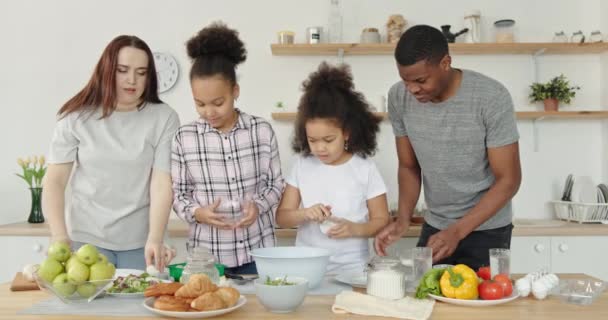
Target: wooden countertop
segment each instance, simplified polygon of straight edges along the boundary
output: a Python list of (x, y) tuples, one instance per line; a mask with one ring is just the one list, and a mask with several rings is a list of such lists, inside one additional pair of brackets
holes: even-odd
[[(506, 304), (484, 308), (462, 307), (436, 302), (431, 319), (444, 319), (459, 320), (482, 319), (526, 319), (545, 320), (576, 319), (583, 316), (585, 320), (603, 320), (608, 319), (608, 290), (592, 304), (588, 306), (578, 306), (561, 302), (558, 297), (552, 296), (545, 300), (539, 301), (531, 297), (518, 299)], [(283, 319), (295, 320), (304, 319), (385, 319), (388, 318), (351, 315), (336, 315), (331, 312), (331, 306), (334, 301), (334, 296), (307, 296), (304, 302), (295, 312), (286, 314), (275, 314), (267, 312), (257, 300), (255, 296), (247, 295), (248, 301), (245, 306), (228, 314), (215, 318), (219, 319), (262, 319), (266, 320)], [(91, 316), (41, 315), (18, 315), (17, 312), (26, 308), (41, 300), (49, 298), (49, 294), (39, 291), (11, 292), (8, 284), (1, 284), (0, 289), (0, 319), (21, 319), (25, 320), (56, 319), (91, 319)], [(580, 275), (558, 275), (562, 278), (583, 278), (587, 276)], [(149, 317), (137, 317), (132, 319), (160, 319), (151, 313)], [(118, 319), (115, 317), (92, 317), (92, 319)], [(138, 299), (135, 303), (142, 303)]]
[[(598, 224), (581, 224), (556, 220), (539, 220), (517, 219), (514, 222), (515, 227), (513, 231), (513, 236), (608, 236), (608, 225)], [(2, 225), (0, 225), (0, 236), (37, 236), (48, 237), (50, 234), (47, 224), (32, 224), (24, 222)], [(188, 236), (188, 225), (180, 220), (170, 220), (168, 227), (168, 233), (171, 238)], [(296, 233), (296, 229), (276, 229), (276, 236), (279, 238), (294, 238)], [(418, 237), (420, 234), (421, 225), (413, 225), (409, 229), (405, 237)]]

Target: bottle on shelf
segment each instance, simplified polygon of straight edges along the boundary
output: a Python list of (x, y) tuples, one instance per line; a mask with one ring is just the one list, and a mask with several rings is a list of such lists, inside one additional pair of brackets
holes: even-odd
[(343, 29), (342, 22), (343, 24), (340, 4), (340, 0), (330, 0), (330, 7), (328, 25), (328, 39), (330, 43), (342, 43), (342, 27)]

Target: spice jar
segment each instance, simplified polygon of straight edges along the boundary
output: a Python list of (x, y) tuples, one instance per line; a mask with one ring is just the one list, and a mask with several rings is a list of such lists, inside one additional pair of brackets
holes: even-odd
[(558, 31), (560, 32), (555, 32), (555, 34), (553, 38), (553, 42), (558, 43), (566, 43), (568, 42), (568, 38), (565, 34), (564, 31)]
[(307, 30), (307, 43), (312, 44), (316, 44), (321, 43), (321, 39), (322, 27), (308, 27)]
[(199, 246), (200, 247), (189, 248), (189, 254), (187, 258), (186, 266), (184, 267), (180, 281), (182, 283), (187, 283), (191, 275), (196, 274), (206, 274), (212, 282), (216, 284), (220, 283), (220, 276), (219, 272), (215, 266), (215, 258), (207, 248)]
[(294, 42), (295, 33), (291, 31), (280, 31), (277, 33), (278, 39), (278, 44), (293, 44)]
[(603, 41), (603, 37), (602, 33), (598, 30), (594, 30), (596, 31), (592, 31), (589, 38), (589, 42), (594, 43), (601, 42)]
[(377, 28), (364, 28), (361, 34), (360, 43), (380, 43), (381, 41), (381, 37)]
[(499, 20), (494, 23), (495, 27), (496, 36), (495, 41), (498, 43), (510, 43), (514, 42), (514, 29), (515, 21), (510, 19), (502, 19), (504, 20)]
[(398, 259), (389, 257), (382, 257), (376, 256), (368, 264), (367, 271), (367, 294), (378, 297), (388, 299), (395, 300), (403, 298), (406, 292), (405, 287), (405, 274)]
[(585, 37), (582, 32), (581, 30), (574, 32), (571, 37), (571, 42), (574, 43), (582, 43), (585, 41)]

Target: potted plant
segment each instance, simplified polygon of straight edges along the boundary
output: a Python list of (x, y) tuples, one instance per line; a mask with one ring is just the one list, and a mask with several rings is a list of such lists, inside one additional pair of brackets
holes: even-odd
[(569, 104), (576, 93), (580, 88), (579, 86), (570, 86), (569, 82), (562, 73), (561, 75), (556, 77), (545, 83), (533, 83), (530, 87), (532, 91), (529, 97), (531, 102), (544, 101), (544, 111), (557, 111), (559, 102), (563, 102)]

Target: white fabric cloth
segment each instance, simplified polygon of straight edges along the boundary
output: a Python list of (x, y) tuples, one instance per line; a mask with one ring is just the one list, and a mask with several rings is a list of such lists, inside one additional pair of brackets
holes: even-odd
[[(338, 165), (326, 165), (317, 158), (313, 156), (297, 158), (290, 174), (286, 179), (287, 183), (299, 190), (301, 198), (302, 207), (307, 208), (319, 203), (331, 206), (332, 216), (346, 219), (356, 223), (364, 223), (368, 221), (368, 215), (367, 200), (386, 193), (386, 186), (373, 160), (354, 155), (346, 163)], [(299, 225), (296, 238), (296, 246), (306, 246), (326, 248), (333, 252), (327, 269), (328, 273), (335, 273), (350, 269), (356, 268), (361, 271), (369, 257), (368, 238), (330, 239), (321, 229), (319, 223), (310, 222)]]
[(391, 317), (403, 319), (420, 320), (426, 320), (431, 316), (435, 302), (434, 300), (430, 299), (421, 300), (412, 298), (408, 296), (399, 300), (389, 300), (351, 291), (343, 291), (337, 295), (334, 303), (332, 306), (332, 312), (339, 314), (351, 313), (361, 315)]

